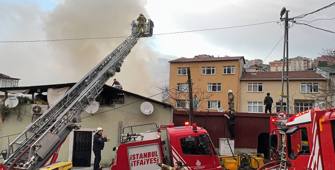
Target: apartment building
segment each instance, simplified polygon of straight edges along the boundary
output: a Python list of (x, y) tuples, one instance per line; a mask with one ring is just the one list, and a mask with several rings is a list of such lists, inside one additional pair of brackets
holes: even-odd
[(199, 55), (192, 58), (180, 58), (170, 61), (170, 79), (169, 83), (170, 95), (170, 103), (178, 110), (184, 110), (190, 107), (188, 98), (189, 94), (189, 90), (187, 82), (188, 78), (187, 72), (187, 68), (190, 68), (192, 80), (193, 102), (196, 111), (223, 111), (228, 109), (228, 90), (232, 90), (235, 97), (235, 109), (239, 109), (238, 103), (239, 99), (240, 79), (245, 61), (243, 56), (231, 57), (227, 56), (223, 57), (216, 57), (208, 55)]
[[(304, 57), (303, 57), (297, 56), (299, 57), (291, 58), (289, 60), (289, 71), (300, 71), (311, 70), (313, 64), (311, 59)], [(274, 60), (276, 61), (269, 62), (270, 67), (270, 71), (276, 72), (277, 71), (282, 71), (283, 64), (282, 60)]]
[[(264, 113), (264, 105), (263, 101), (267, 93), (270, 93), (272, 98), (274, 102), (272, 106), (272, 112), (276, 112), (280, 106), (279, 102), (281, 97), (281, 88), (282, 90), (281, 82), (282, 72), (244, 72), (240, 80), (241, 84), (240, 111), (245, 112)], [(325, 89), (327, 89), (327, 79), (313, 71), (293, 71), (289, 73), (289, 105), (290, 113), (295, 113), (303, 111), (323, 103), (322, 98)], [(283, 89), (286, 91), (286, 88)]]

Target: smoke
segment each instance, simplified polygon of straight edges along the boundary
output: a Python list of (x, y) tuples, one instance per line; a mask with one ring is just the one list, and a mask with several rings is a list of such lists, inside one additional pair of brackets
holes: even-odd
[[(47, 38), (52, 39), (59, 38), (104, 37), (118, 36), (123, 35), (128, 36), (131, 31), (130, 23), (141, 13), (145, 14), (144, 7), (147, 1), (141, 0), (137, 1), (131, 0), (101, 0), (97, 1), (87, 0), (65, 0), (63, 3), (58, 5), (46, 18), (45, 30)], [(64, 71), (64, 75), (69, 77), (74, 80), (78, 80), (95, 65), (120, 44), (125, 38), (118, 39), (80, 40), (53, 43), (52, 46), (59, 62)], [(145, 95), (149, 95), (158, 92), (154, 90), (157, 83), (152, 73), (153, 69), (151, 64), (159, 62), (157, 53), (153, 52), (146, 43), (148, 40), (141, 39), (133, 49), (121, 68), (121, 72), (115, 76), (122, 84), (126, 90)]]

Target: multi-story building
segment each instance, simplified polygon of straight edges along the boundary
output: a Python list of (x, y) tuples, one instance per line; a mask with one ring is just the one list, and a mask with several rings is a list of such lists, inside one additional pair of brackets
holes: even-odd
[(329, 88), (325, 90), (325, 94), (326, 93), (324, 96), (325, 104), (327, 107), (334, 107), (335, 105), (335, 66), (333, 65), (334, 66), (322, 67), (318, 67), (316, 70), (316, 72), (320, 74), (326, 78), (327, 78), (327, 83)]
[(263, 63), (263, 60), (259, 59), (255, 59), (253, 60), (246, 60), (246, 64), (244, 66), (246, 72), (261, 72), (268, 71), (270, 70), (270, 66), (266, 64)]
[(188, 92), (189, 90), (187, 82), (188, 78), (187, 72), (187, 68), (190, 68), (193, 86), (192, 87), (195, 109), (198, 111), (222, 111), (228, 109), (228, 90), (232, 90), (235, 97), (235, 109), (239, 108), (237, 101), (239, 101), (240, 78), (242, 74), (243, 66), (245, 62), (244, 57), (240, 56), (236, 57), (216, 57), (208, 55), (199, 55), (192, 58), (180, 58), (170, 61), (170, 79), (169, 83), (170, 99), (171, 104), (177, 109), (185, 109), (189, 107)]
[[(297, 56), (299, 57), (291, 58), (289, 60), (289, 71), (302, 71), (311, 70), (313, 65), (311, 59), (304, 57), (303, 57)], [(276, 61), (269, 62), (270, 67), (270, 71), (276, 72), (277, 71), (282, 71), (283, 65), (283, 64), (282, 60), (274, 60)]]
[[(275, 112), (280, 106), (281, 93), (282, 85), (281, 81), (282, 73), (280, 72), (244, 72), (240, 80), (241, 84), (240, 111), (245, 112), (264, 113), (264, 98), (268, 92), (272, 97), (274, 102), (272, 106), (272, 112)], [(293, 71), (289, 73), (289, 105), (290, 113), (295, 113), (300, 112), (313, 107), (322, 103), (323, 101), (319, 100), (320, 96), (324, 95), (323, 89), (327, 89), (327, 82), (326, 78), (315, 72), (311, 71)], [(284, 88), (284, 92), (286, 92), (286, 88)], [(284, 98), (284, 102), (286, 101)]]
[(335, 65), (335, 56), (331, 55), (323, 55), (319, 57), (317, 57), (314, 61), (314, 66), (317, 67), (324, 67), (328, 66)]
[(18, 85), (19, 79), (10, 77), (10, 76), (5, 75), (0, 73), (0, 87), (17, 87)]

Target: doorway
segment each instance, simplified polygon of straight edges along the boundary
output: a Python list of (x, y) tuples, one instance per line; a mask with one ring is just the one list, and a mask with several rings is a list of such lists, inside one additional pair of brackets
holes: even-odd
[(91, 162), (92, 144), (92, 137), (93, 132), (91, 131), (74, 131), (73, 140), (73, 141), (72, 162), (74, 167), (90, 167)]

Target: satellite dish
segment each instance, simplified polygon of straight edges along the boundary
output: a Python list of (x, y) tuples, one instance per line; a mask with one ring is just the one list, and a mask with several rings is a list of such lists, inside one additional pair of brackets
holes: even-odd
[(151, 115), (153, 113), (154, 109), (153, 105), (149, 102), (143, 102), (140, 107), (141, 112), (145, 115)]
[(92, 114), (96, 113), (98, 110), (100, 106), (100, 103), (96, 101), (94, 101), (89, 104), (91, 105), (88, 105), (85, 109), (86, 112)]
[(8, 97), (5, 101), (5, 106), (9, 108), (15, 108), (19, 103), (19, 99), (18, 101), (17, 97), (11, 96), (13, 97)]

